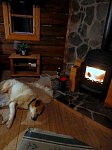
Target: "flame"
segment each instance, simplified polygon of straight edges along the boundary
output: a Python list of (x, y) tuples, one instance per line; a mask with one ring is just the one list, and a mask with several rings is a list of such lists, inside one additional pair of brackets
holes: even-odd
[(103, 83), (104, 79), (104, 78), (106, 71), (92, 67), (86, 66), (85, 78), (86, 78), (93, 81), (101, 83)]

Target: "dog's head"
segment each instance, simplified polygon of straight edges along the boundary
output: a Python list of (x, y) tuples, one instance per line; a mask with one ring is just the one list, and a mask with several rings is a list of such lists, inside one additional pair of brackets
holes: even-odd
[(43, 110), (44, 112), (45, 107), (41, 101), (37, 99), (33, 100), (29, 105), (29, 107), (31, 118), (31, 119), (35, 121), (40, 114), (42, 114)]

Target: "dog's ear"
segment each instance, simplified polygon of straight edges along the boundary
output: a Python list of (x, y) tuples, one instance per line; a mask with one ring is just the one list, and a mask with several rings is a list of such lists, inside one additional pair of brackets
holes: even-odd
[(38, 114), (40, 114), (44, 111), (45, 107), (43, 103), (41, 102), (43, 101), (37, 100), (36, 99), (35, 104), (36, 110)]
[(37, 107), (41, 105), (41, 101), (40, 100), (36, 100), (35, 103), (35, 107)]

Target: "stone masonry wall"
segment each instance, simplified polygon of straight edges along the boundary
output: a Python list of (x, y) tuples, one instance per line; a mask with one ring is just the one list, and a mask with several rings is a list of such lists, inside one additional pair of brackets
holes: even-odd
[(107, 16), (107, 12), (109, 3), (109, 0), (71, 0), (70, 13), (70, 23), (68, 31), (69, 35), (68, 36), (68, 45), (66, 61), (67, 61), (66, 69), (66, 73), (69, 74), (71, 66), (73, 66), (74, 63), (76, 59), (84, 60), (85, 56), (86, 56), (87, 52), (93, 49), (100, 49), (101, 47), (103, 34), (106, 16)]

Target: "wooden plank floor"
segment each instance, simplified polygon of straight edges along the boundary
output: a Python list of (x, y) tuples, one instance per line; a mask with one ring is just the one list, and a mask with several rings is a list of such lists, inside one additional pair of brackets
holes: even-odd
[[(18, 146), (21, 141), (23, 135), (27, 128), (31, 127), (49, 131), (53, 131), (57, 133), (60, 133), (73, 136), (73, 137), (82, 141), (92, 146), (97, 150), (112, 150), (112, 130), (108, 129), (101, 125), (93, 121), (82, 114), (78, 112), (74, 111), (63, 104), (59, 102), (54, 100), (53, 102), (48, 105), (42, 115), (38, 117), (37, 121), (33, 121), (30, 119), (28, 111), (19, 109), (17, 111), (15, 120), (13, 125), (11, 129), (7, 129), (5, 125), (0, 125), (0, 150), (17, 150)], [(3, 110), (4, 113), (8, 113), (7, 110)]]

